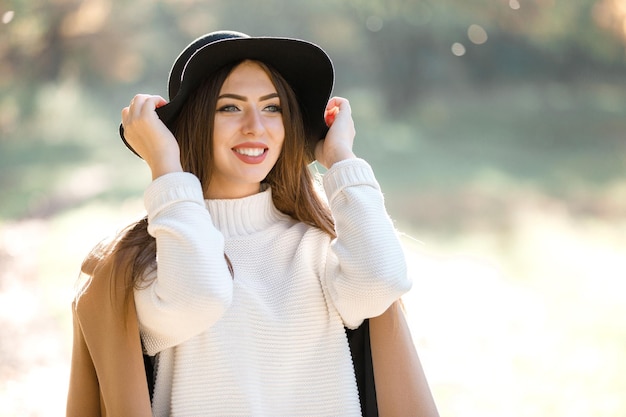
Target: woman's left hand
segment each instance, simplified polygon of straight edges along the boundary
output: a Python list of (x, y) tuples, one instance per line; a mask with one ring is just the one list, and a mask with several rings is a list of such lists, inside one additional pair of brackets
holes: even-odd
[(325, 167), (329, 168), (335, 163), (345, 159), (356, 158), (352, 150), (355, 133), (354, 123), (352, 118), (350, 105), (347, 99), (339, 97), (334, 97), (329, 100), (326, 108), (324, 117), (329, 130), (325, 138), (317, 143), (315, 150), (315, 156), (318, 162)]

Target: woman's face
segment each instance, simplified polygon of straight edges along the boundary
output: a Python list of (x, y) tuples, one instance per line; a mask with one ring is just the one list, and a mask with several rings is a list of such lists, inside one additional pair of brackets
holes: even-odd
[(224, 199), (245, 197), (259, 192), (261, 182), (268, 174), (275, 164), (280, 155), (285, 135), (280, 100), (276, 89), (269, 77), (258, 63), (251, 61), (244, 61), (233, 69), (225, 81), (219, 93), (214, 123), (213, 138), (214, 165), (206, 197), (213, 199)]

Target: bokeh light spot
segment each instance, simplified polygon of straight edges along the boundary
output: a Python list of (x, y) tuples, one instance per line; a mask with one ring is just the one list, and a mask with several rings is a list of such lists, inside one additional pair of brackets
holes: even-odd
[(6, 11), (2, 16), (2, 22), (3, 24), (7, 24), (11, 22), (13, 20), (15, 13), (14, 11)]
[(452, 49), (452, 53), (456, 56), (461, 56), (465, 55), (466, 51), (466, 49), (464, 45), (458, 42), (455, 42), (452, 46), (451, 51)]
[(482, 26), (476, 24), (472, 24), (468, 29), (467, 35), (471, 42), (478, 45), (483, 44), (487, 41), (488, 37), (487, 33)]

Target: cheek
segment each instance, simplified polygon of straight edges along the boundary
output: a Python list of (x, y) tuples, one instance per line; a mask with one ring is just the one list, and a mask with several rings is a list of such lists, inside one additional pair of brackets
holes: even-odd
[(229, 121), (227, 119), (220, 117), (216, 117), (213, 124), (213, 134), (216, 136), (224, 135), (226, 131), (231, 130)]
[(281, 145), (283, 141), (284, 142), (285, 135), (285, 131), (284, 124), (283, 124), (281, 119), (281, 121), (273, 124), (270, 127), (272, 133), (272, 137), (278, 144), (278, 141)]
[(227, 142), (228, 138), (233, 135), (233, 129), (230, 124), (223, 121), (216, 121), (213, 127), (213, 144), (214, 148), (218, 147), (223, 144)]

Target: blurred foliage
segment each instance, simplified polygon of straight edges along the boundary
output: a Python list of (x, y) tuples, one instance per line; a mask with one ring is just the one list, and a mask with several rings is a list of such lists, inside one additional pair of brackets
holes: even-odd
[[(132, 160), (115, 139), (120, 110), (136, 92), (150, 92), (165, 95), (166, 77), (173, 59), (187, 42), (208, 31), (227, 28), (255, 35), (293, 36), (312, 40), (328, 50), (337, 67), (336, 92), (353, 100), (359, 127), (361, 153), (376, 164), (389, 164), (389, 183), (442, 185), (463, 181), (486, 165), (512, 176), (533, 174), (538, 183), (551, 184), (550, 168), (563, 167), (561, 178), (584, 178), (593, 171), (579, 168), (589, 162), (605, 180), (622, 168), (624, 150), (622, 114), (626, 107), (624, 80), (626, 72), (626, 8), (621, 0), (474, 0), (317, 0), (267, 0), (259, 4), (244, 1), (190, 0), (52, 0), (44, 2), (5, 0), (0, 6), (0, 188), (8, 197), (0, 208), (0, 219), (32, 214), (38, 198), (47, 194), (71, 167), (116, 161), (124, 167)], [(601, 162), (607, 155), (615, 159), (609, 164)], [(129, 167), (118, 172), (134, 175)], [(463, 53), (452, 53), (455, 43)]]

